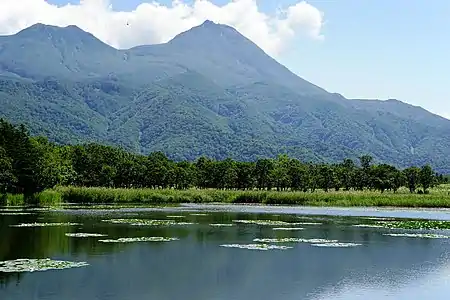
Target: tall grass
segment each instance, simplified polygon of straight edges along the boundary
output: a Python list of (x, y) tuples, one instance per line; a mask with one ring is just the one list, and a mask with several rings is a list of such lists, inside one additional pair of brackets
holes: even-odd
[(65, 203), (98, 204), (127, 203), (140, 204), (184, 203), (200, 203), (223, 202), (230, 202), (230, 194), (223, 191), (213, 190), (204, 191), (192, 189), (188, 190), (156, 189), (124, 189), (69, 187), (67, 188), (59, 188), (55, 190), (61, 194), (61, 198)]
[[(63, 203), (86, 204), (127, 204), (140, 205), (191, 203), (236, 203), (280, 205), (325, 206), (339, 206), (343, 207), (360, 206), (423, 207), (434, 208), (443, 207), (450, 208), (450, 185), (442, 185), (431, 190), (429, 194), (411, 194), (406, 189), (402, 189), (396, 193), (388, 192), (382, 193), (375, 191), (345, 191), (331, 192), (317, 191), (313, 193), (309, 192), (246, 191), (209, 189), (203, 190), (194, 189), (184, 190), (162, 189), (122, 189), (100, 188), (70, 187), (61, 187), (43, 192), (37, 195), (37, 201), (41, 206), (56, 205)], [(18, 205), (23, 204), (23, 197), (19, 195), (8, 195), (7, 200), (8, 205)]]
[(62, 195), (60, 191), (56, 190), (46, 190), (33, 196), (34, 199), (26, 201), (23, 194), (7, 194), (5, 199), (4, 204), (8, 206), (25, 206), (29, 204), (45, 206), (53, 205), (57, 205), (62, 203)]
[(357, 192), (331, 192), (327, 193), (321, 191), (313, 193), (293, 192), (255, 192), (242, 192), (231, 202), (238, 203), (257, 203), (273, 205), (290, 205), (313, 206), (331, 206), (350, 207), (354, 206), (397, 207), (426, 207), (431, 208), (446, 207), (450, 208), (450, 196), (441, 194), (430, 194), (424, 195), (405, 193), (383, 193), (367, 191)]

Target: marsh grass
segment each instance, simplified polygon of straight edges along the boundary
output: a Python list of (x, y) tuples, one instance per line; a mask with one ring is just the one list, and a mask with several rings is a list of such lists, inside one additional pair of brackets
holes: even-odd
[[(450, 185), (441, 185), (430, 190), (430, 194), (412, 194), (403, 188), (396, 193), (390, 192), (381, 193), (377, 191), (335, 191), (325, 192), (320, 190), (313, 193), (309, 192), (297, 192), (287, 191), (283, 192), (271, 191), (252, 191), (201, 189), (176, 190), (172, 189), (123, 189), (101, 188), (71, 187), (60, 187), (42, 192), (36, 196), (39, 204), (46, 206), (66, 203), (100, 205), (109, 204), (132, 205), (149, 205), (191, 203), (234, 203), (280, 205), (325, 206), (353, 207), (355, 206), (429, 208), (450, 208)], [(22, 195), (8, 195), (7, 200), (8, 205), (20, 205), (24, 203)]]
[[(32, 203), (36, 203), (39, 206), (58, 205), (62, 203), (62, 193), (58, 190), (46, 190), (33, 196)], [(23, 194), (7, 194), (4, 201), (7, 206), (22, 206), (27, 204), (27, 200), (26, 202)]]

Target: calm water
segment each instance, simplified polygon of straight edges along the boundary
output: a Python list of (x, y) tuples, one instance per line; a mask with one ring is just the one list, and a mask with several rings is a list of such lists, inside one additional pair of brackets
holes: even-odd
[[(0, 300), (57, 300), (94, 299), (98, 300), (183, 299), (192, 300), (309, 299), (409, 299), (447, 299), (450, 291), (450, 239), (432, 239), (383, 236), (391, 230), (375, 228), (358, 228), (351, 225), (368, 222), (367, 218), (354, 216), (371, 215), (381, 217), (421, 217), (448, 219), (449, 211), (384, 211), (276, 208), (250, 207), (221, 207), (199, 206), (170, 210), (143, 210), (97, 211), (77, 210), (53, 212), (37, 212), (28, 215), (0, 215), (0, 261), (22, 258), (47, 258), (88, 262), (88, 267), (28, 273), (0, 273)], [(288, 244), (293, 249), (264, 251), (219, 247), (223, 244), (250, 244), (254, 238), (271, 238), (275, 237), (322, 238), (363, 244), (353, 248), (319, 248), (307, 243)], [(273, 227), (248, 224), (236, 224), (232, 227), (211, 227), (209, 223), (230, 223), (237, 219), (280, 220), (290, 222), (320, 222), (322, 225), (297, 225), (306, 229), (299, 231), (273, 231)], [(157, 236), (176, 237), (181, 240), (171, 242), (101, 243), (98, 238), (76, 238), (64, 236), (70, 232), (107, 234), (109, 238)], [(194, 222), (199, 224), (180, 226), (133, 226), (126, 224), (112, 224), (101, 221), (114, 218), (165, 219), (181, 222)], [(34, 222), (75, 222), (83, 225), (33, 228), (17, 228), (9, 225)], [(210, 209), (207, 216), (196, 216), (189, 209)], [(169, 215), (181, 215), (185, 218), (171, 219)], [(441, 234), (450, 234), (445, 231), (434, 231)], [(307, 217), (298, 213), (308, 213)]]

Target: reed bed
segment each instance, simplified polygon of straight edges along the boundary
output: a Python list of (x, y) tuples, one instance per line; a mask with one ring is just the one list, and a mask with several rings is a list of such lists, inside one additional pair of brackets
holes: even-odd
[[(411, 194), (405, 188), (396, 193), (390, 192), (381, 193), (377, 191), (335, 191), (325, 192), (320, 190), (313, 192), (283, 191), (285, 192), (253, 190), (249, 191), (232, 190), (196, 189), (180, 190), (168, 189), (127, 189), (72, 187), (60, 187), (37, 194), (36, 202), (43, 206), (56, 205), (64, 203), (83, 204), (105, 204), (146, 205), (192, 203), (235, 203), (279, 205), (322, 206), (338, 206), (342, 207), (365, 206), (379, 207), (450, 208), (450, 185), (442, 185), (432, 189), (429, 194)], [(7, 195), (7, 205), (21, 205), (25, 203), (22, 195)]]

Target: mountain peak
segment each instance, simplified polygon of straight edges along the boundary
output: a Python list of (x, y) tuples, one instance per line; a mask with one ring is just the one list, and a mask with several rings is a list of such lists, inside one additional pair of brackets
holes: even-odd
[(24, 35), (31, 34), (33, 35), (39, 33), (44, 33), (46, 34), (58, 32), (71, 33), (77, 33), (88, 34), (88, 33), (82, 30), (82, 29), (75, 25), (70, 25), (63, 27), (52, 25), (45, 24), (41, 23), (37, 23), (35, 24), (22, 30), (17, 34), (20, 35)]
[(54, 45), (58, 47), (68, 47), (67, 49), (78, 47), (82, 45), (89, 45), (97, 47), (111, 48), (90, 33), (83, 30), (75, 25), (70, 25), (63, 27), (53, 25), (49, 25), (41, 23), (37, 23), (22, 30), (15, 35), (16, 38), (23, 39), (30, 41), (50, 41)]
[(176, 41), (187, 39), (191, 41), (199, 39), (203, 40), (208, 39), (216, 39), (217, 37), (221, 38), (226, 37), (240, 37), (245, 39), (245, 37), (240, 34), (237, 30), (230, 26), (223, 24), (216, 23), (210, 20), (206, 20), (201, 24), (179, 34), (173, 38), (171, 42)]
[[(207, 20), (201, 24), (177, 35), (167, 45), (176, 51), (182, 50), (184, 54), (189, 53), (192, 61), (194, 58), (198, 61), (192, 68), (201, 68), (206, 60), (222, 66), (223, 70), (234, 70), (237, 78), (241, 78), (242, 74), (246, 74), (246, 78), (241, 80), (236, 81), (230, 80), (234, 85), (251, 84), (257, 81), (272, 82), (287, 86), (296, 91), (300, 91), (303, 93), (315, 93), (328, 94), (324, 90), (298, 77), (271, 57), (262, 49), (251, 40), (242, 34), (236, 29), (230, 26)], [(210, 78), (215, 78), (220, 77), (223, 71), (219, 71), (211, 72), (211, 68), (203, 71), (208, 73)]]
[(219, 25), (214, 22), (210, 20), (206, 20), (199, 26), (204, 26), (202, 27), (209, 26), (216, 26)]
[(200, 25), (192, 28), (191, 30), (196, 29), (204, 28), (209, 29), (228, 30), (232, 30), (237, 32), (237, 30), (231, 26), (225, 24), (217, 23), (213, 21), (207, 19)]

